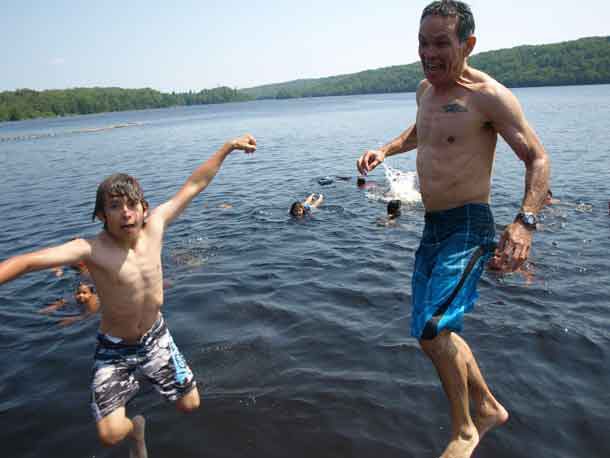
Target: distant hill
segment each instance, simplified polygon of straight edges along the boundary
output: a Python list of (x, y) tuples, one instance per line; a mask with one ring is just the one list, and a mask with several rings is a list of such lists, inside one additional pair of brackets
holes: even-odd
[[(379, 93), (413, 92), (423, 76), (419, 62), (407, 65), (393, 66), (351, 74), (314, 79), (305, 79), (238, 90), (226, 87), (185, 93), (162, 93), (153, 89), (85, 88), (39, 91), (28, 89), (0, 92), (0, 122), (31, 118), (167, 107), (172, 106), (235, 102), (257, 99), (269, 99)], [(558, 85), (597, 84), (610, 83), (610, 37), (594, 37), (554, 44), (518, 47), (482, 53), (472, 56), (469, 62), (475, 67), (487, 73), (509, 87)]]
[[(610, 83), (610, 37), (592, 37), (553, 44), (518, 47), (486, 52), (472, 56), (469, 61), (472, 66), (487, 73), (508, 87), (592, 84)], [(413, 92), (423, 77), (420, 62), (407, 65), (393, 66), (350, 74), (314, 79), (304, 79), (276, 84), (265, 85), (241, 90), (242, 94), (259, 99), (327, 96), (340, 95), (401, 92)]]

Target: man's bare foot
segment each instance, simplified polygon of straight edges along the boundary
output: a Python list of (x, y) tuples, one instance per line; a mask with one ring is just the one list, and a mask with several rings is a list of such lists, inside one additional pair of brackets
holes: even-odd
[(148, 458), (145, 440), (145, 426), (146, 422), (144, 416), (138, 415), (131, 420), (133, 424), (133, 430), (131, 434), (130, 451), (130, 458)]
[(478, 409), (476, 419), (475, 417), (474, 422), (479, 434), (479, 441), (490, 430), (505, 423), (509, 417), (507, 410), (498, 402), (494, 399), (492, 404), (485, 404), (480, 408)]
[(477, 429), (472, 427), (470, 432), (465, 432), (458, 435), (457, 437), (453, 437), (440, 458), (470, 458), (479, 442), (479, 435)]

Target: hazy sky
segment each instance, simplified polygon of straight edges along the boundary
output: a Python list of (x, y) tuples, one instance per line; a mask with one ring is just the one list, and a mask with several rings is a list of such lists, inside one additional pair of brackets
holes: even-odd
[[(241, 88), (302, 78), (314, 78), (348, 73), (417, 61), (417, 35), (421, 11), (430, 0), (230, 0), (218, 1), (196, 0), (105, 0), (96, 2), (87, 0), (0, 0), (0, 29), (2, 33), (2, 49), (0, 63), (0, 90), (23, 88), (41, 89), (100, 86), (117, 86), (127, 88), (149, 87), (163, 91), (196, 91), (221, 85)], [(474, 53), (526, 44), (544, 44), (591, 36), (610, 35), (610, 2), (606, 0), (471, 0), (478, 42)]]

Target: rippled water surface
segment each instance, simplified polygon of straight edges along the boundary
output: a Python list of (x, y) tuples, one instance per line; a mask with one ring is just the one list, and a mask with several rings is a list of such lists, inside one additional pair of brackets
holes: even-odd
[[(438, 457), (450, 433), (447, 405), (434, 369), (409, 334), (411, 269), (423, 222), (421, 205), (407, 205), (397, 227), (378, 225), (386, 206), (375, 192), (356, 188), (355, 159), (365, 148), (376, 147), (400, 133), (415, 118), (414, 94), (397, 94), (247, 103), (97, 115), (0, 124), (0, 259), (79, 236), (95, 236), (101, 225), (90, 221), (97, 184), (108, 175), (121, 170), (139, 177), (151, 205), (158, 205), (174, 193), (191, 171), (228, 139), (247, 131), (255, 134), (260, 149), (251, 157), (234, 152), (212, 184), (167, 232), (163, 258), (167, 281), (165, 316), (202, 389), (202, 409), (193, 415), (180, 415), (146, 385), (128, 410), (146, 414), (150, 457)], [(562, 202), (547, 213), (544, 230), (536, 234), (530, 276), (484, 274), (476, 311), (466, 319), (465, 334), (493, 391), (512, 414), (508, 425), (487, 435), (475, 457), (609, 457), (610, 320), (609, 316), (610, 218), (608, 214), (610, 157), (610, 85), (514, 90), (552, 158), (553, 192)], [(98, 443), (89, 409), (89, 380), (97, 318), (60, 328), (56, 320), (77, 310), (73, 306), (50, 317), (37, 312), (58, 297), (70, 297), (79, 278), (69, 270), (61, 279), (48, 272), (33, 273), (0, 287), (0, 440), (6, 457), (125, 457), (128, 448), (103, 449)], [(514, 218), (522, 196), (524, 168), (504, 143), (499, 143), (493, 183), (493, 207), (499, 231)], [(299, 224), (287, 218), (289, 204), (311, 192), (324, 192), (325, 202), (311, 220)], [(388, 166), (407, 172), (415, 169), (415, 153), (388, 159)], [(370, 176), (382, 190), (389, 185), (381, 168)], [(321, 186), (317, 180), (324, 176), (352, 178)]]

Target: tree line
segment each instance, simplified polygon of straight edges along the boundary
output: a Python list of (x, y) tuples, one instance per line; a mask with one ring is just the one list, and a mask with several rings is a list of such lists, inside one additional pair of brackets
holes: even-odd
[[(57, 116), (180, 106), (235, 102), (257, 99), (276, 99), (380, 93), (414, 92), (423, 76), (420, 63), (413, 63), (350, 74), (314, 79), (305, 79), (240, 90), (224, 87), (184, 93), (163, 93), (152, 89), (88, 88), (36, 91), (29, 89), (0, 92), (0, 122), (38, 117)], [(470, 64), (487, 73), (508, 87), (559, 85), (610, 84), (610, 37), (593, 37), (559, 43), (533, 46), (524, 46), (481, 53), (470, 57)]]
[[(610, 37), (592, 37), (560, 43), (534, 46), (524, 46), (481, 53), (473, 56), (469, 60), (471, 65), (487, 73), (508, 87), (595, 84), (603, 84), (610, 83)], [(247, 94), (258, 99), (329, 96), (377, 93), (414, 92), (423, 77), (420, 62), (407, 65), (394, 66), (345, 75), (314, 79), (298, 80), (284, 83), (261, 86), (243, 90)]]
[(211, 89), (205, 89), (199, 92), (175, 93), (164, 93), (148, 88), (142, 89), (96, 88), (78, 88), (63, 90), (53, 90), (37, 91), (29, 89), (19, 89), (15, 91), (0, 92), (0, 121), (10, 121), (40, 117), (47, 117), (97, 113), (113, 111), (121, 111), (180, 106), (210, 104), (252, 100), (251, 96), (232, 88), (222, 87)]

